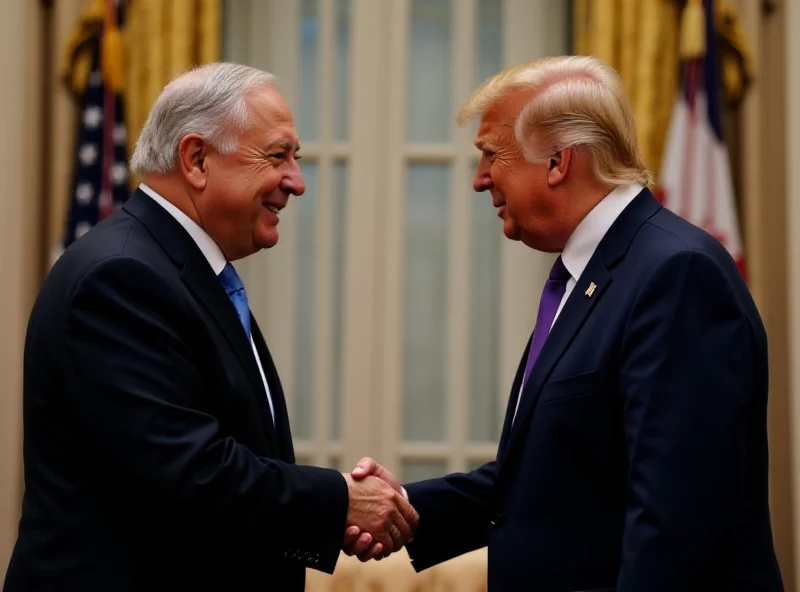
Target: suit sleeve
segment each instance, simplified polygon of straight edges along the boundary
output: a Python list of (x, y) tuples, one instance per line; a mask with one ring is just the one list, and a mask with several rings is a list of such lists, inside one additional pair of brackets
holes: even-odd
[(622, 348), (621, 381), (629, 472), (621, 565), (617, 591), (622, 592), (698, 591), (707, 589), (703, 580), (725, 542), (726, 528), (731, 522), (743, 488), (747, 420), (752, 404), (758, 358), (758, 342), (724, 270), (704, 253), (685, 251), (669, 259), (655, 270), (630, 312)]
[(348, 486), (339, 471), (299, 466), (259, 457), (232, 438), (222, 436), (214, 416), (200, 410), (198, 403), (204, 397), (225, 397), (226, 393), (208, 393), (199, 362), (191, 346), (192, 323), (198, 322), (183, 306), (168, 283), (146, 264), (131, 258), (116, 257), (105, 261), (86, 275), (72, 295), (64, 333), (65, 354), (64, 365), (66, 393), (76, 422), (107, 473), (107, 480), (172, 509), (183, 518), (195, 516), (202, 521), (218, 521), (242, 533), (276, 540), (274, 552), (282, 557), (299, 558), (318, 570), (333, 572), (342, 545), (348, 506)]
[(487, 545), (489, 522), (491, 518), (491, 495), (498, 465), (493, 461), (469, 473), (461, 473), (405, 485), (411, 505), (416, 509), (420, 517), (419, 524), (413, 540), (407, 547), (414, 568), (417, 572)]

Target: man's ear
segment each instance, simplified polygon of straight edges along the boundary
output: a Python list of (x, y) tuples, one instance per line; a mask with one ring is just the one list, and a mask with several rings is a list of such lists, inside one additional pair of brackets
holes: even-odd
[(204, 139), (197, 134), (188, 134), (182, 138), (178, 148), (178, 168), (182, 175), (192, 188), (198, 191), (202, 191), (206, 187), (208, 172), (208, 146)]
[(570, 146), (552, 155), (548, 162), (548, 184), (552, 187), (562, 183), (565, 179), (570, 166), (573, 154), (573, 150)]

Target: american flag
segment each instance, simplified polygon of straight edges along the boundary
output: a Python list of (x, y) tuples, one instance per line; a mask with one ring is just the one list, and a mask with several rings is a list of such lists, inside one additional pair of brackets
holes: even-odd
[(682, 85), (673, 110), (659, 182), (660, 196), (665, 206), (715, 236), (727, 249), (745, 276), (745, 260), (740, 233), (729, 154), (722, 132), (722, 85), (714, 0), (705, 0), (697, 4), (699, 21), (692, 31), (697, 34), (696, 50), (684, 58)]
[[(82, 100), (78, 135), (76, 146), (76, 158), (66, 226), (62, 243), (57, 250), (56, 257), (71, 244), (127, 200), (129, 193), (129, 178), (126, 149), (127, 133), (125, 122), (123, 97), (107, 85), (102, 73), (102, 36), (105, 24), (95, 38), (91, 39), (92, 65)], [(123, 25), (124, 11), (124, 2), (118, 0), (116, 13), (119, 27)]]

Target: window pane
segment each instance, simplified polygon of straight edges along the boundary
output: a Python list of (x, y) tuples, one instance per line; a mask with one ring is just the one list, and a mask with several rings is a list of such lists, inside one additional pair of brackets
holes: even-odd
[(301, 42), (300, 53), (300, 82), (299, 105), (297, 117), (298, 134), (301, 140), (316, 140), (318, 135), (317, 112), (317, 99), (319, 91), (317, 82), (319, 78), (318, 66), (319, 26), (318, 4), (317, 0), (301, 0), (300, 38)]
[(333, 346), (333, 375), (331, 411), (331, 430), (333, 439), (338, 439), (340, 435), (341, 413), (341, 406), (342, 349), (344, 345), (342, 326), (344, 310), (345, 239), (347, 231), (346, 209), (347, 197), (347, 163), (335, 163), (333, 171), (334, 182), (333, 189), (334, 208), (332, 226), (334, 230), (333, 277), (334, 284), (333, 293), (333, 328), (332, 332)]
[(314, 343), (315, 245), (316, 227), (317, 163), (305, 163), (302, 167), (306, 185), (306, 193), (293, 203), (296, 209), (297, 223), (295, 237), (297, 248), (297, 257), (295, 269), (295, 294), (296, 310), (295, 322), (296, 336), (294, 356), (295, 363), (294, 374), (294, 408), (291, 415), (293, 431), (298, 439), (310, 439), (313, 434)]
[(451, 84), (451, 7), (450, 0), (413, 0), (410, 33), (409, 86), (408, 109), (408, 142), (444, 142), (449, 141), (452, 125)]
[(502, 51), (502, 22), (503, 0), (478, 0), (478, 14), (476, 22), (477, 52), (475, 64), (475, 82), (476, 87), (488, 78), (497, 73), (503, 66)]
[(501, 242), (503, 238), (502, 223), (488, 193), (475, 194), (472, 202), (471, 281), (472, 304), (470, 313), (471, 317), (469, 416), (469, 440), (474, 441), (494, 441), (499, 437), (500, 421), (498, 405), (498, 393), (500, 305), (500, 260)]
[[(476, 41), (476, 49), (474, 79), (474, 87), (476, 88), (487, 79), (500, 71), (504, 64), (502, 45), (503, 0), (478, 0), (475, 37)], [(472, 136), (476, 134), (480, 120), (476, 118), (470, 122), (469, 128)]]
[(405, 228), (406, 260), (404, 295), (404, 434), (406, 441), (438, 441), (446, 439), (445, 426), (446, 354), (447, 242), (448, 229), (449, 167), (445, 165), (421, 165), (411, 164), (408, 169), (407, 185), (408, 189)]
[(447, 474), (446, 463), (443, 461), (405, 461), (403, 465), (402, 481), (407, 483), (412, 482), (439, 477)]
[(335, 138), (338, 142), (347, 140), (348, 134), (348, 110), (350, 59), (350, 24), (351, 4), (350, 0), (336, 0), (336, 54), (334, 84), (335, 88), (334, 107), (334, 120)]

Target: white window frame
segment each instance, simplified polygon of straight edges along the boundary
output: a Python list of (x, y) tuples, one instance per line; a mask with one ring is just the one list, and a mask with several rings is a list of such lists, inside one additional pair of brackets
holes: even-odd
[[(410, 0), (351, 0), (351, 49), (348, 142), (330, 142), (332, 125), (335, 0), (319, 0), (320, 36), (319, 141), (301, 146), (304, 158), (318, 162), (318, 208), (315, 314), (320, 331), (314, 350), (315, 402), (312, 440), (294, 440), (298, 458), (308, 463), (347, 469), (364, 455), (374, 456), (398, 472), (405, 460), (444, 461), (447, 470), (464, 470), (472, 463), (491, 460), (496, 455), (497, 442), (473, 443), (468, 441), (470, 267), (468, 263), (470, 218), (468, 178), (477, 157), (469, 128), (454, 128), (449, 145), (407, 145), (405, 141), (405, 108)], [(402, 442), (403, 226), (405, 211), (405, 167), (409, 159), (416, 163), (451, 163), (450, 193), (462, 197), (450, 200), (449, 266), (447, 355), (448, 359), (447, 442)], [(226, 0), (225, 58), (263, 68), (278, 76), (280, 89), (296, 113), (298, 92), (300, 0)], [(251, 305), (274, 356), (286, 395), (291, 417), (294, 374), (294, 220), (289, 206), (282, 216), (280, 245), (237, 264), (245, 280)], [(501, 250), (499, 383), (495, 392), (501, 420), (520, 356), (533, 326), (539, 294), (552, 259), (506, 240)], [(505, 0), (503, 28), (504, 64), (509, 65), (566, 50), (567, 4), (564, 0)], [(332, 356), (330, 341), (333, 262), (329, 255), (333, 229), (325, 225), (332, 202), (332, 163), (338, 160), (348, 161), (347, 232), (345, 247), (343, 342), (341, 381), (341, 440), (330, 439)], [(459, 104), (473, 89), (474, 30), (477, 0), (453, 0), (453, 100)]]

